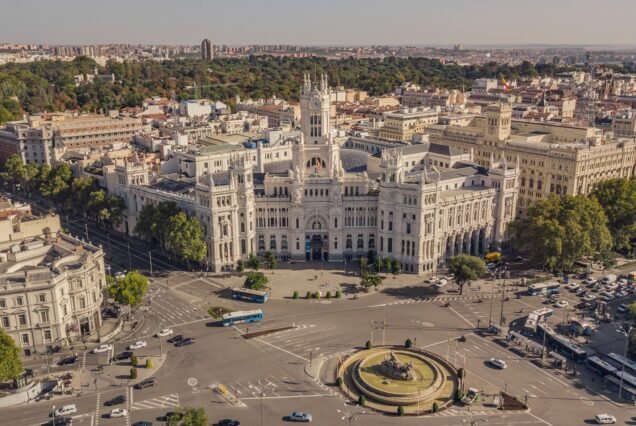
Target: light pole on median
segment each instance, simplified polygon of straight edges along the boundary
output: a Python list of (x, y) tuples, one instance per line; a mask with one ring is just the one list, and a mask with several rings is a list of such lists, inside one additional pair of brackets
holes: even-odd
[(619, 401), (622, 398), (623, 382), (624, 381), (625, 361), (627, 359), (627, 355), (630, 337), (631, 332), (635, 328), (632, 326), (626, 330), (623, 328), (617, 329), (616, 331), (626, 337), (626, 341), (625, 345), (624, 356), (625, 360), (622, 363), (620, 383), (618, 397)]
[(152, 255), (150, 250), (149, 253), (149, 260), (150, 272), (150, 276), (153, 277), (153, 272), (152, 259)]
[(337, 409), (337, 413), (341, 414), (341, 420), (347, 420), (350, 426), (352, 422), (357, 420), (356, 416), (366, 414), (366, 412), (365, 411), (357, 412), (350, 412), (345, 402), (344, 406), (344, 410)]

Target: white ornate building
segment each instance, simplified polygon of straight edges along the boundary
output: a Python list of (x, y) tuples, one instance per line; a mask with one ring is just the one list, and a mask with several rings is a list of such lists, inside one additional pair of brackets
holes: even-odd
[(129, 233), (133, 230), (139, 213), (146, 203), (172, 200), (202, 222), (208, 243), (207, 263), (212, 270), (220, 270), (253, 253), (260, 254), (270, 250), (282, 259), (336, 261), (353, 260), (373, 250), (380, 256), (401, 261), (403, 271), (421, 274), (435, 271), (445, 257), (462, 252), (477, 254), (486, 251), (490, 243), (499, 243), (505, 238), (506, 226), (513, 218), (517, 199), (518, 164), (493, 163), (488, 168), (472, 162), (472, 155), (444, 146), (427, 143), (384, 150), (374, 155), (341, 147), (332, 137), (330, 122), (330, 100), (326, 77), (315, 84), (306, 75), (300, 98), (302, 134), (291, 136), (280, 143), (291, 147), (291, 158), (259, 165), (249, 150), (233, 150), (227, 169), (189, 177), (182, 175), (153, 178), (141, 162), (130, 162), (116, 168), (117, 182), (113, 190), (127, 200), (128, 214), (125, 225)]

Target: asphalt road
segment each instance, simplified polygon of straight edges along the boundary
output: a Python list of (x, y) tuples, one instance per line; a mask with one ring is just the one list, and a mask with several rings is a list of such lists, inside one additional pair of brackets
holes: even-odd
[[(282, 417), (296, 410), (312, 412), (315, 424), (344, 424), (340, 410), (345, 410), (344, 401), (331, 385), (326, 368), (321, 376), (326, 386), (306, 375), (304, 369), (308, 362), (330, 364), (335, 356), (354, 349), (372, 338), (375, 344), (403, 344), (406, 338), (414, 340), (418, 346), (438, 353), (468, 370), (468, 385), (484, 391), (483, 402), (492, 402), (489, 396), (503, 389), (523, 399), (528, 396), (531, 413), (501, 413), (487, 405), (473, 407), (473, 414), (478, 418), (488, 419), (489, 424), (558, 425), (583, 424), (601, 411), (613, 414), (624, 424), (636, 413), (627, 408), (619, 408), (599, 395), (586, 391), (561, 372), (540, 367), (533, 360), (512, 351), (493, 340), (473, 333), (478, 319), (485, 325), (490, 315), (490, 302), (467, 298), (452, 301), (450, 307), (443, 307), (443, 300), (400, 298), (379, 293), (354, 300), (273, 300), (264, 305), (265, 319), (262, 323), (249, 325), (250, 332), (294, 324), (294, 329), (247, 340), (240, 337), (248, 326), (223, 328), (205, 316), (203, 307), (186, 303), (172, 290), (154, 290), (144, 326), (135, 337), (115, 345), (115, 353), (122, 352), (131, 341), (144, 338), (149, 346), (136, 352), (140, 355), (158, 355), (162, 350), (168, 353), (166, 362), (156, 375), (158, 386), (133, 391), (117, 386), (100, 388), (99, 392), (72, 399), (79, 411), (73, 424), (128, 424), (141, 420), (153, 420), (178, 406), (204, 406), (212, 419), (235, 418), (248, 425), (261, 425), (270, 425), (283, 424)], [(359, 415), (358, 423), (369, 425), (406, 424), (456, 425), (469, 418), (467, 411), (460, 406), (428, 417), (399, 419), (368, 413)], [(41, 402), (2, 411), (3, 420), (13, 425), (33, 425), (46, 421), (52, 405), (48, 402)], [(177, 348), (151, 336), (164, 326), (196, 339), (195, 345)], [(131, 411), (128, 419), (109, 419), (103, 416), (111, 410), (103, 405), (105, 401), (119, 394), (129, 395), (127, 406)], [(504, 302), (504, 316), (510, 320), (522, 306), (527, 311), (542, 306), (540, 298), (525, 296)], [(242, 406), (231, 405), (214, 393), (209, 386), (222, 383), (242, 400)], [(505, 370), (493, 370), (484, 362), (491, 357), (504, 358), (510, 366)], [(84, 360), (87, 366), (101, 362), (100, 356), (88, 354)], [(454, 339), (465, 334), (468, 340), (461, 344)], [(255, 308), (252, 304), (236, 302), (238, 307)], [(357, 407), (346, 406), (351, 413), (361, 412)]]

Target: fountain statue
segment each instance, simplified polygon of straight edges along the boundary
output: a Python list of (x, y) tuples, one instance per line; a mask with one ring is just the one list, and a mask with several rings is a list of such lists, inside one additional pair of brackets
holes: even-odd
[(383, 374), (391, 378), (398, 380), (414, 380), (416, 378), (412, 363), (402, 363), (397, 357), (393, 351), (391, 351), (389, 357), (385, 358), (382, 362), (380, 367)]

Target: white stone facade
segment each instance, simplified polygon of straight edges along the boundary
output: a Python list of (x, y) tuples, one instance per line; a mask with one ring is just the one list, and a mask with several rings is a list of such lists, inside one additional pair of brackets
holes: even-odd
[(162, 177), (150, 183), (150, 175), (143, 165), (130, 163), (118, 168), (117, 193), (127, 199), (128, 213), (126, 227), (130, 233), (144, 204), (172, 200), (202, 222), (208, 244), (207, 265), (215, 271), (230, 267), (251, 253), (262, 255), (268, 250), (283, 259), (325, 261), (352, 261), (372, 250), (378, 254), (401, 262), (403, 271), (421, 274), (435, 271), (447, 256), (459, 253), (483, 253), (491, 243), (500, 243), (505, 237), (506, 225), (513, 219), (517, 197), (518, 165), (492, 164), (487, 168), (471, 162), (471, 155), (443, 146), (426, 143), (383, 150), (372, 156), (367, 152), (342, 148), (331, 137), (329, 93), (325, 77), (316, 85), (306, 76), (300, 99), (302, 132), (288, 137), (277, 145), (291, 148), (291, 159), (265, 164), (249, 150), (231, 152), (227, 170), (186, 176)]

